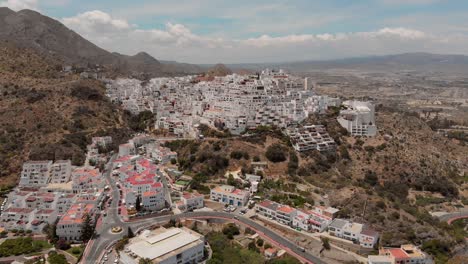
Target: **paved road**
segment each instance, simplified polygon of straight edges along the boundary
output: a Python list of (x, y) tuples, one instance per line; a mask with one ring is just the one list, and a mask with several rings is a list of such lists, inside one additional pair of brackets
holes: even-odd
[(273, 231), (258, 223), (248, 218), (223, 212), (193, 212), (191, 213), (187, 213), (175, 216), (175, 217), (180, 218), (200, 218), (204, 219), (208, 218), (218, 218), (236, 222), (243, 225), (251, 228), (257, 232), (260, 236), (264, 236), (277, 243), (276, 247), (277, 246), (286, 250), (290, 254), (306, 263), (311, 263), (320, 264), (325, 262), (317, 257), (307, 252), (302, 252), (301, 247), (288, 240), (282, 236), (277, 234)]
[(449, 213), (438, 217), (442, 221), (447, 222), (450, 224), (454, 221), (458, 219), (468, 218), (468, 210), (460, 210), (459, 212), (453, 213)]
[[(135, 231), (147, 228), (151, 226), (161, 224), (167, 222), (171, 219), (191, 218), (206, 219), (223, 219), (227, 221), (237, 222), (242, 225), (250, 227), (256, 231), (259, 235), (264, 236), (277, 243), (276, 246), (286, 250), (290, 254), (306, 263), (311, 263), (320, 264), (325, 262), (307, 252), (302, 252), (301, 247), (286, 239), (282, 236), (277, 234), (273, 231), (258, 223), (247, 218), (223, 212), (193, 212), (176, 215), (170, 215), (151, 218), (146, 219), (133, 222), (123, 223), (122, 225), (126, 231), (126, 227), (131, 227)], [(90, 247), (89, 254), (83, 259), (82, 263), (90, 264), (95, 263), (99, 260), (106, 248), (120, 239), (124, 236), (124, 232), (116, 235), (110, 233), (106, 234), (101, 234)]]
[[(307, 252), (302, 252), (302, 248), (262, 225), (248, 218), (241, 216), (223, 212), (193, 212), (176, 215), (169, 215), (154, 217), (127, 222), (123, 222), (118, 213), (118, 202), (120, 198), (119, 190), (111, 178), (112, 164), (117, 155), (113, 155), (106, 167), (103, 174), (109, 184), (111, 190), (112, 200), (110, 207), (107, 211), (107, 216), (103, 219), (102, 223), (96, 230), (97, 235), (93, 240), (88, 243), (83, 257), (81, 261), (82, 264), (94, 264), (98, 262), (104, 254), (107, 249), (127, 234), (127, 229), (130, 227), (135, 233), (142, 229), (168, 222), (170, 219), (193, 218), (208, 219), (213, 218), (222, 219), (229, 221), (236, 222), (245, 226), (248, 226), (257, 231), (258, 234), (276, 242), (276, 246), (286, 250), (290, 254), (304, 262), (320, 264), (325, 262)], [(122, 232), (118, 234), (113, 234), (110, 229), (114, 226), (119, 226), (123, 228)]]

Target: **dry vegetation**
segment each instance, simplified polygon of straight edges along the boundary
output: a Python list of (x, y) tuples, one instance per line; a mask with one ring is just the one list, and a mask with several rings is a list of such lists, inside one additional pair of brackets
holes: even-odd
[[(410, 242), (418, 244), (425, 241), (441, 240), (441, 245), (454, 245), (463, 241), (464, 233), (436, 220), (430, 216), (429, 211), (446, 210), (453, 210), (467, 200), (466, 177), (463, 173), (468, 163), (468, 147), (461, 142), (449, 139), (433, 132), (425, 122), (415, 115), (390, 109), (380, 108), (377, 116), (380, 132), (378, 136), (370, 139), (349, 137), (345, 131), (335, 122), (336, 110), (329, 111), (328, 115), (313, 117), (308, 122), (326, 125), (331, 135), (339, 144), (336, 154), (332, 153), (320, 153), (316, 151), (299, 155), (297, 165), (293, 161), (294, 153), (285, 138), (280, 132), (270, 128), (262, 128), (249, 132), (250, 136), (230, 137), (229, 135), (210, 133), (224, 138), (211, 137), (204, 141), (187, 141), (180, 144), (172, 143), (171, 147), (179, 152), (183, 167), (194, 175), (197, 180), (207, 186), (217, 183), (233, 183), (241, 187), (245, 187), (225, 177), (225, 171), (233, 171), (252, 172), (251, 164), (254, 159), (268, 162), (268, 168), (264, 173), (265, 178), (260, 187), (260, 194), (267, 198), (297, 206), (305, 206), (309, 203), (329, 204), (340, 208), (341, 217), (351, 218), (369, 224), (382, 233), (382, 245), (397, 245)], [(281, 143), (286, 160), (281, 162), (271, 162), (265, 155), (269, 147)], [(238, 152), (233, 159), (232, 152)], [(247, 159), (241, 153), (248, 153)], [(217, 161), (226, 159), (227, 163)], [(329, 198), (325, 199), (325, 193)]]
[(91, 136), (96, 135), (111, 134), (118, 139), (129, 134), (126, 123), (127, 117), (123, 112), (110, 103), (104, 95), (105, 87), (98, 81), (80, 80), (74, 75), (63, 76), (58, 70), (60, 67), (28, 50), (14, 48), (7, 45), (2, 45), (0, 55), (0, 170), (3, 185), (14, 184), (18, 178), (22, 162), (28, 159), (71, 159), (74, 164), (81, 164), (84, 159), (84, 152)]

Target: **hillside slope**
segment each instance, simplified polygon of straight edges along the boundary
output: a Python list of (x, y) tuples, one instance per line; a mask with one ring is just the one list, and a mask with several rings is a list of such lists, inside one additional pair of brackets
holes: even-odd
[(120, 74), (145, 73), (151, 76), (176, 75), (190, 73), (197, 73), (203, 71), (197, 66), (188, 67), (184, 64), (174, 63), (166, 66), (146, 53), (141, 52), (133, 56), (129, 56), (116, 53), (111, 53), (99, 47), (87, 40), (68, 28), (58, 21), (31, 10), (23, 10), (15, 12), (5, 7), (0, 7), (0, 41), (9, 41), (20, 47), (33, 49), (44, 56), (50, 57), (65, 65), (75, 65), (84, 67), (97, 64), (104, 65), (108, 72)]
[(132, 132), (127, 128), (128, 116), (105, 97), (105, 86), (98, 81), (88, 80), (84, 81), (73, 75), (63, 76), (56, 69), (59, 64), (48, 58), (44, 58), (30, 50), (17, 48), (10, 45), (0, 45), (0, 111), (0, 174), (2, 185), (12, 184), (18, 179), (22, 162), (30, 158), (35, 159), (71, 159), (75, 165), (83, 163), (86, 144), (90, 144), (90, 138), (94, 135), (110, 134), (118, 141), (127, 137)]

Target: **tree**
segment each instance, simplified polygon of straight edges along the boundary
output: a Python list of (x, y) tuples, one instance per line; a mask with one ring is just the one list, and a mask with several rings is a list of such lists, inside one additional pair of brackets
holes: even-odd
[(234, 224), (231, 223), (224, 227), (222, 231), (224, 235), (225, 235), (229, 238), (227, 239), (233, 239), (235, 235), (239, 235), (240, 233), (238, 227)]
[(55, 244), (58, 240), (58, 236), (56, 234), (56, 224), (52, 224), (50, 225), (46, 225), (43, 232), (45, 232), (48, 240), (53, 244)]
[(266, 152), (265, 155), (269, 161), (270, 160), (272, 162), (282, 162), (286, 160), (285, 147), (280, 144), (276, 143), (278, 144), (274, 144), (268, 147)]
[(329, 241), (329, 238), (325, 237), (321, 237), (322, 245), (324, 249), (328, 250), (332, 249), (331, 248)]
[(229, 185), (236, 186), (237, 184), (237, 182), (234, 178), (232, 174), (229, 174), (228, 177), (227, 184)]
[(262, 247), (264, 243), (264, 240), (262, 239), (258, 239), (256, 244), (258, 245), (256, 246)]
[(125, 237), (118, 241), (115, 246), (115, 250), (118, 251), (122, 251), (124, 249), (125, 245), (127, 245), (129, 241), (129, 238), (125, 236)]
[(235, 159), (240, 160), (243, 156), (243, 152), (239, 151), (233, 151), (230, 153), (230, 157), (233, 159)]
[(141, 209), (141, 197), (138, 195), (136, 199), (136, 202), (135, 207), (136, 211), (140, 211)]
[(49, 255), (48, 259), (47, 259), (50, 264), (68, 264), (68, 262), (63, 254), (58, 254), (54, 251), (51, 251), (49, 254)]
[(127, 236), (128, 238), (132, 238), (135, 237), (135, 234), (134, 234), (132, 229), (129, 225), (127, 232)]
[(147, 258), (143, 258), (139, 260), (138, 264), (152, 264), (152, 263), (151, 259)]
[(248, 245), (248, 249), (255, 252), (259, 252), (259, 250), (255, 244), (254, 240), (253, 242), (252, 240)]
[(86, 242), (90, 240), (94, 234), (94, 226), (93, 221), (91, 217), (92, 216), (87, 213), (84, 216), (84, 220), (82, 225), (81, 236), (81, 240), (84, 242)]
[(55, 243), (55, 247), (58, 249), (62, 250), (66, 250), (70, 248), (70, 242), (69, 244), (66, 240), (62, 239), (60, 239)]

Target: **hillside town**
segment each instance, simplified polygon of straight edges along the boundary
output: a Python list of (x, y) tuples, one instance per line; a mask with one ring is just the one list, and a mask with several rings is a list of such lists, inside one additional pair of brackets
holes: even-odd
[[(276, 71), (267, 69), (258, 74), (245, 76), (234, 74), (221, 77), (209, 77), (191, 76), (171, 78), (155, 78), (145, 82), (132, 79), (107, 80), (107, 94), (112, 101), (122, 104), (123, 108), (135, 114), (145, 111), (150, 111), (156, 115), (156, 129), (165, 129), (180, 137), (197, 135), (196, 126), (200, 124), (206, 124), (222, 130), (227, 129), (233, 134), (240, 134), (251, 128), (262, 126), (273, 126), (284, 128), (299, 123), (314, 113), (323, 113), (328, 107), (337, 107), (342, 104), (340, 99), (317, 94), (314, 89), (313, 79), (307, 78), (302, 78), (289, 74), (282, 70)], [(372, 120), (362, 120), (354, 120), (355, 126), (362, 122), (372, 122)], [(373, 108), (369, 108), (369, 112), (373, 112)], [(362, 116), (360, 111), (356, 116)], [(372, 113), (367, 118), (373, 118)]]
[[(321, 204), (296, 207), (270, 200), (259, 191), (268, 175), (263, 175), (268, 162), (252, 161), (253, 171), (240, 173), (235, 180), (237, 186), (229, 185), (229, 181), (217, 180), (210, 183), (209, 193), (202, 193), (192, 188), (195, 183), (194, 176), (180, 168), (179, 155), (167, 143), (182, 137), (201, 142), (206, 139), (199, 126), (204, 125), (219, 131), (227, 131), (236, 137), (259, 127), (278, 127), (288, 139), (293, 149), (298, 153), (313, 151), (328, 153), (336, 152), (336, 144), (324, 125), (304, 123), (309, 116), (322, 115), (331, 109), (338, 109), (337, 123), (353, 137), (374, 137), (377, 133), (374, 105), (370, 102), (346, 101), (316, 94), (312, 80), (299, 78), (281, 71), (266, 70), (260, 74), (247, 76), (233, 75), (210, 78), (195, 76), (152, 79), (145, 83), (129, 79), (120, 79), (106, 83), (109, 98), (134, 114), (146, 111), (152, 112), (156, 121), (153, 130), (165, 130), (171, 137), (140, 133), (112, 150), (113, 140), (111, 136), (93, 137), (87, 148), (86, 159), (83, 166), (74, 166), (70, 160), (32, 160), (24, 162), (18, 186), (3, 201), (0, 226), (5, 233), (25, 233), (39, 237), (52, 228), (56, 241), (69, 246), (93, 241), (99, 247), (102, 240), (116, 235), (123, 247), (108, 247), (101, 252), (93, 252), (93, 243), (83, 248), (80, 258), (101, 263), (121, 263), (136, 264), (148, 259), (153, 263), (202, 263), (210, 258), (211, 250), (204, 234), (196, 233), (197, 216), (227, 218), (243, 224), (271, 226), (266, 232), (287, 232), (285, 239), (294, 240), (294, 233), (322, 244), (319, 255), (310, 255), (305, 247), (297, 245), (292, 249), (280, 245), (264, 249), (265, 258), (272, 259), (288, 254), (306, 264), (312, 259), (321, 264), (324, 250), (330, 242), (336, 250), (350, 253), (344, 260), (357, 253), (357, 260), (375, 264), (419, 263), (424, 264), (433, 263), (432, 258), (414, 245), (403, 245), (399, 248), (386, 248), (378, 246), (382, 235), (366, 223), (339, 217), (339, 209)], [(154, 229), (152, 218), (170, 222), (191, 219), (191, 224), (161, 225)], [(262, 238), (277, 242), (263, 232)], [(206, 219), (200, 221), (211, 226)], [(258, 230), (254, 242), (262, 231)], [(92, 234), (102, 234), (102, 239)]]
[[(225, 184), (213, 185), (208, 196), (189, 189), (193, 178), (180, 171), (177, 165), (178, 154), (165, 146), (164, 139), (141, 133), (118, 147), (118, 152), (101, 152), (112, 143), (112, 137), (94, 137), (88, 148), (86, 166), (72, 166), (70, 160), (46, 161), (28, 161), (24, 163), (19, 184), (9, 195), (2, 207), (0, 227), (7, 232), (24, 232), (39, 237), (44, 230), (53, 226), (58, 240), (64, 243), (79, 244), (94, 238), (84, 236), (84, 227), (89, 224), (98, 232), (107, 228), (117, 234), (124, 232), (118, 222), (124, 223), (130, 229), (133, 223), (149, 223), (145, 219), (188, 214), (227, 214), (235, 221), (247, 217), (258, 224), (275, 225), (280, 229), (314, 239), (325, 239), (343, 250), (355, 247), (352, 251), (369, 253), (378, 246), (380, 234), (369, 225), (337, 217), (339, 209), (320, 205), (298, 208), (265, 199), (258, 195), (258, 187), (264, 176), (246, 173), (243, 180), (250, 183), (250, 188), (241, 189)], [(157, 229), (144, 229), (129, 240), (122, 251), (110, 249), (104, 253), (96, 256), (99, 263), (124, 263), (135, 264), (144, 259), (149, 259), (154, 263), (179, 263), (180, 259), (188, 263), (199, 263), (209, 258), (204, 236), (187, 227), (161, 227)], [(415, 263), (428, 264), (433, 263), (431, 257), (413, 245), (402, 245), (401, 248), (380, 248), (377, 255), (368, 255), (368, 263)], [(329, 138), (323, 127), (307, 126), (300, 130), (288, 130), (298, 151), (302, 151), (303, 145), (313, 139), (312, 144), (320, 145), (314, 137)], [(280, 257), (287, 252), (294, 255), (294, 251), (290, 252), (280, 246), (273, 250), (267, 249), (264, 253), (267, 258)], [(83, 251), (84, 257), (90, 257), (91, 252)], [(104, 167), (100, 166), (102, 161), (109, 164)], [(302, 247), (298, 247), (299, 253), (306, 250)]]

